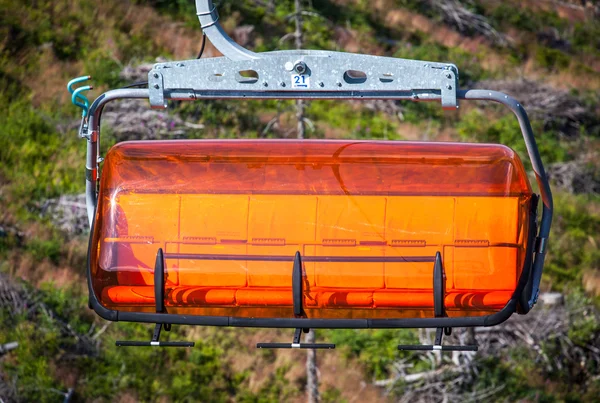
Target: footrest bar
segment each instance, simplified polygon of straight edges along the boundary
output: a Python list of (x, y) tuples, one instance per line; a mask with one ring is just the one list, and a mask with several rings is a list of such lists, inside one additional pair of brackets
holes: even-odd
[[(155, 327), (151, 341), (116, 341), (116, 346), (121, 347), (194, 347), (196, 343), (192, 342), (185, 342), (181, 341), (165, 342), (160, 341), (160, 337), (162, 328), (164, 327), (166, 331), (171, 331), (171, 324), (155, 324)], [(159, 250), (159, 254), (163, 254), (161, 250)]]
[(478, 345), (399, 345), (397, 350), (406, 351), (478, 351)]
[(256, 348), (279, 349), (335, 349), (335, 344), (326, 344), (304, 343), (257, 343)]
[(116, 341), (116, 346), (121, 347), (194, 347), (196, 343), (192, 342), (173, 342), (151, 341)]

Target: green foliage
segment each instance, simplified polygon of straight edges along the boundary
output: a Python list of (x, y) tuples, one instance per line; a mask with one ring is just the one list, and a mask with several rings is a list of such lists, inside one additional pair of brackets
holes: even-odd
[(523, 31), (535, 33), (539, 32), (548, 27), (554, 27), (558, 29), (564, 29), (568, 26), (566, 20), (561, 19), (556, 12), (550, 11), (538, 10), (534, 11), (527, 6), (516, 5), (512, 2), (503, 2), (493, 9), (487, 16), (495, 27), (499, 27), (504, 30), (508, 27), (513, 27)]
[(395, 361), (411, 354), (406, 352), (399, 352), (397, 348), (398, 344), (418, 344), (418, 339), (414, 330), (367, 330), (362, 329), (358, 330), (341, 330), (323, 331), (324, 336), (342, 350), (347, 358), (356, 358), (364, 367), (368, 378), (381, 379), (387, 378), (391, 372), (391, 364)]
[(486, 79), (494, 78), (499, 72), (491, 70), (487, 70), (482, 67), (487, 55), (483, 51), (472, 53), (468, 52), (458, 47), (448, 47), (428, 41), (424, 38), (418, 37), (413, 37), (417, 39), (408, 46), (401, 47), (394, 56), (402, 58), (422, 60), (444, 63), (451, 63), (459, 66), (460, 71), (459, 82), (461, 86), (467, 86), (474, 82), (480, 81)]
[(27, 101), (13, 101), (8, 104), (4, 113), (0, 114), (0, 175), (7, 179), (10, 183), (9, 187), (11, 195), (21, 203), (45, 197), (51, 197), (66, 193), (72, 193), (82, 190), (82, 185), (79, 173), (73, 169), (74, 160), (83, 161), (83, 147), (74, 132), (59, 134), (52, 126), (53, 119), (45, 115), (42, 111), (34, 109)]
[(47, 258), (54, 263), (57, 264), (61, 255), (61, 240), (54, 239), (48, 240), (42, 240), (34, 238), (27, 243), (26, 248), (37, 261), (43, 260)]
[(597, 18), (590, 21), (582, 22), (575, 24), (575, 25), (572, 37), (572, 43), (580, 52), (597, 55), (600, 54), (600, 22)]
[(559, 50), (545, 47), (538, 47), (535, 56), (535, 60), (540, 66), (545, 68), (549, 70), (558, 71), (563, 70), (569, 67), (572, 57)]
[(550, 274), (555, 288), (560, 289), (563, 284), (580, 284), (582, 272), (588, 268), (600, 269), (600, 250), (598, 246), (600, 242), (600, 215), (594, 211), (594, 206), (599, 206), (600, 198), (589, 196), (575, 196), (558, 193), (555, 197), (555, 209), (553, 226), (550, 241), (550, 247), (545, 266), (546, 272)]
[(335, 388), (329, 387), (321, 394), (321, 402), (324, 403), (348, 403), (348, 400), (343, 398), (342, 394), (340, 390)]
[(120, 86), (122, 83), (119, 77), (119, 73), (123, 66), (112, 56), (102, 49), (90, 51), (84, 59), (84, 64), (86, 73), (92, 76), (95, 83), (106, 85), (110, 88), (114, 88)]
[(34, 401), (49, 402), (56, 401), (57, 396), (51, 389), (59, 389), (66, 390), (58, 379), (54, 378), (50, 360), (47, 355), (57, 353), (59, 349), (58, 338), (60, 333), (56, 325), (43, 317), (39, 324), (22, 320), (13, 328), (7, 332), (0, 332), (0, 343), (4, 343), (19, 340), (19, 347), (11, 353), (12, 361), (3, 361), (3, 371), (12, 379), (18, 379), (18, 396), (24, 401)]
[[(176, 349), (115, 349), (113, 343), (108, 344), (101, 357), (84, 358), (79, 362), (80, 368), (85, 377), (80, 393), (90, 399), (103, 398), (112, 400), (117, 396), (130, 390), (135, 391), (138, 399), (144, 401), (152, 401), (158, 398), (165, 398), (171, 401), (227, 401), (230, 393), (235, 391), (235, 387), (219, 357), (222, 353), (213, 346), (200, 342), (192, 350)], [(147, 329), (133, 325), (127, 327), (137, 327), (137, 329), (125, 329), (125, 337), (142, 338), (150, 338)], [(176, 332), (171, 338), (181, 337), (181, 332)], [(167, 332), (165, 339), (170, 338)]]
[(600, 318), (597, 311), (594, 308), (594, 301), (580, 290), (576, 288), (569, 291), (566, 301), (567, 310), (570, 312), (570, 325), (568, 335), (570, 340), (574, 343), (581, 346), (596, 345), (600, 336)]
[(7, 31), (8, 39), (5, 43), (10, 54), (15, 55), (24, 49), (32, 46), (50, 45), (58, 59), (72, 59), (79, 54), (79, 50), (92, 44), (91, 36), (83, 34), (89, 26), (95, 22), (93, 18), (93, 4), (86, 2), (79, 2), (74, 7), (71, 1), (66, 0), (52, 1), (24, 2), (17, 0), (0, 0), (0, 9), (11, 11), (0, 14), (0, 26)]
[(478, 363), (478, 375), (475, 383), (472, 387), (472, 391), (481, 391), (494, 388), (501, 388), (501, 392), (496, 397), (500, 397), (506, 401), (531, 400), (543, 402), (555, 401), (550, 394), (546, 393), (542, 388), (536, 387), (537, 375), (535, 362), (527, 357), (527, 349), (523, 348), (518, 348), (509, 353), (514, 357), (519, 364), (517, 367), (514, 362), (497, 359), (497, 357), (482, 357)]
[(294, 387), (285, 377), (285, 376), (289, 369), (289, 366), (283, 366), (277, 368), (274, 373), (270, 374), (269, 379), (261, 389), (255, 394), (249, 391), (242, 391), (236, 400), (242, 403), (264, 403), (280, 401), (287, 401), (298, 394), (298, 388)]
[(357, 104), (353, 104), (342, 102), (320, 101), (313, 101), (308, 105), (307, 112), (311, 119), (315, 121), (319, 130), (324, 130), (318, 126), (328, 126), (333, 128), (336, 133), (335, 137), (350, 139), (373, 139), (396, 140), (402, 138), (399, 132), (397, 123), (391, 120), (382, 112), (378, 112), (361, 108)]
[(177, 111), (182, 118), (203, 123), (207, 128), (201, 133), (203, 137), (234, 138), (257, 137), (260, 130), (262, 130), (262, 125), (259, 120), (259, 114), (267, 108), (264, 104), (258, 101), (238, 101), (216, 100), (208, 100), (201, 103), (183, 103), (178, 106)]
[[(526, 148), (520, 128), (519, 124), (515, 116), (511, 114), (494, 119), (490, 119), (488, 115), (479, 110), (475, 109), (460, 117), (457, 127), (458, 134), (462, 140), (490, 143), (504, 144), (514, 149), (521, 157), (526, 167), (530, 170), (530, 164)], [(543, 131), (540, 122), (532, 121), (533, 129), (539, 140), (537, 141), (539, 150), (543, 160), (546, 164), (554, 162), (564, 161), (568, 157), (567, 148), (558, 138), (558, 136)]]

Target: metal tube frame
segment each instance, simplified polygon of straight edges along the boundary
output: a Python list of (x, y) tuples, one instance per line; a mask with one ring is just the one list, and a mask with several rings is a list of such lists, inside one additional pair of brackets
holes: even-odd
[[(143, 322), (229, 326), (304, 328), (393, 328), (490, 326), (503, 322), (516, 311), (527, 313), (537, 301), (553, 212), (552, 194), (527, 113), (517, 100), (501, 92), (480, 89), (458, 90), (458, 70), (455, 65), (429, 62), (321, 51), (282, 51), (257, 54), (244, 49), (228, 37), (218, 22), (218, 15), (211, 0), (196, 0), (197, 15), (204, 32), (212, 43), (227, 57), (157, 64), (149, 73), (149, 85), (147, 89), (120, 89), (108, 91), (97, 98), (89, 108), (89, 113), (82, 121), (81, 137), (87, 138), (86, 177), (86, 202), (89, 222), (93, 232), (98, 198), (100, 123), (104, 106), (115, 99), (148, 99), (152, 107), (162, 108), (167, 106), (166, 100), (231, 99), (315, 99), (355, 100), (382, 99), (421, 102), (438, 102), (446, 109), (458, 109), (458, 100), (473, 100), (499, 103), (511, 110), (518, 120), (543, 202), (541, 219), (535, 245), (528, 245), (527, 253), (533, 256), (532, 267), (524, 267), (513, 297), (499, 313), (481, 317), (443, 318), (341, 320), (296, 318), (278, 319), (185, 316), (162, 313), (140, 313), (109, 310), (99, 303), (92, 287), (88, 251), (88, 283), (90, 294), (90, 306), (104, 319)], [(318, 82), (317, 86), (304, 88), (286, 88), (285, 78), (293, 77), (294, 72), (309, 77)], [(269, 79), (249, 86), (242, 80), (230, 78), (247, 69), (255, 70)], [(343, 81), (341, 74), (347, 74), (354, 65), (367, 72), (365, 80), (357, 83)]]
[[(541, 220), (534, 251), (535, 255), (532, 270), (529, 289), (531, 290), (527, 306), (520, 306), (522, 313), (528, 312), (537, 301), (553, 212), (553, 200), (549, 182), (538, 149), (529, 119), (523, 106), (515, 99), (503, 93), (495, 91), (474, 89), (458, 91), (457, 98), (463, 100), (489, 101), (502, 104), (512, 111), (519, 123), (543, 202)], [(149, 99), (149, 89), (120, 89), (106, 92), (95, 100), (90, 107), (88, 125), (86, 170), (86, 200), (90, 225), (93, 224), (97, 204), (98, 156), (98, 146), (100, 139), (100, 119), (104, 106), (111, 101), (122, 99)], [(381, 94), (365, 94), (354, 92), (341, 91), (337, 92), (319, 93), (318, 99), (385, 99), (419, 101), (440, 101), (441, 96), (432, 92), (416, 94), (412, 92), (398, 91)], [(252, 92), (240, 94), (194, 91), (194, 97), (180, 97), (176, 91), (172, 91), (173, 99), (181, 100), (186, 99), (268, 99), (279, 98), (271, 94), (266, 95), (260, 92)], [(315, 99), (315, 93), (310, 91), (290, 93), (282, 93), (280, 98), (307, 99)], [(294, 319), (298, 320), (311, 321), (310, 325), (299, 326), (317, 328), (323, 326), (322, 320)], [(477, 318), (466, 318), (459, 326), (473, 326)], [(385, 324), (386, 320), (369, 320), (369, 327), (376, 323), (380, 326)], [(120, 317), (125, 321), (132, 313), (121, 312)], [(238, 318), (234, 323), (246, 323), (244, 319)], [(286, 324), (288, 319), (281, 319), (276, 323)], [(428, 324), (429, 319), (419, 319), (424, 324)], [(455, 322), (451, 317), (442, 320)], [(517, 309), (515, 300), (511, 310)], [(171, 318), (169, 323), (179, 323)], [(214, 321), (221, 323), (221, 319), (214, 318)], [(255, 325), (260, 324), (260, 320), (255, 320)], [(296, 324), (284, 327), (299, 327)], [(103, 314), (113, 317), (107, 311)], [(155, 318), (148, 322), (156, 322)], [(438, 320), (432, 319), (432, 323)]]

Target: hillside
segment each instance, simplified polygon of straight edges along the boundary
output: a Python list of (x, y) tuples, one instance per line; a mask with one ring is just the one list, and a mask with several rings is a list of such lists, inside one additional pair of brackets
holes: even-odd
[[(77, 136), (79, 112), (70, 104), (65, 85), (70, 78), (85, 74), (93, 75), (92, 99), (105, 91), (143, 78), (143, 66), (156, 61), (196, 58), (202, 37), (192, 0), (109, 0), (98, 2), (76, 0), (0, 1), (0, 345), (18, 340), (19, 348), (0, 354), (0, 397), (2, 401), (57, 401), (71, 388), (73, 401), (304, 401), (304, 352), (255, 350), (255, 342), (291, 339), (291, 331), (175, 327), (169, 338), (196, 341), (196, 347), (188, 350), (115, 349), (116, 339), (147, 339), (151, 331), (149, 326), (105, 322), (88, 310), (85, 271), (88, 233), (83, 205), (85, 145)], [(513, 318), (495, 334), (477, 332), (476, 339), (484, 348), (474, 356), (447, 358), (396, 352), (396, 344), (423, 341), (428, 335), (413, 330), (317, 331), (318, 340), (337, 343), (337, 351), (318, 353), (322, 401), (454, 400), (491, 401), (593, 401), (600, 393), (600, 23), (600, 3), (595, 1), (439, 0), (303, 0), (308, 13), (304, 18), (306, 48), (336, 50), (455, 63), (461, 71), (461, 87), (500, 89), (521, 100), (530, 114), (542, 156), (554, 184), (555, 216), (542, 289), (564, 294), (564, 304), (536, 307), (526, 321)], [(504, 143), (523, 155), (525, 148), (515, 118), (497, 107), (464, 103), (458, 112), (443, 112), (439, 105), (387, 102), (343, 102), (315, 101), (307, 104), (308, 138), (468, 141)], [(210, 101), (175, 105), (166, 112), (150, 111), (145, 103), (120, 102), (107, 109), (101, 147), (104, 152), (115, 142), (143, 138), (296, 138), (295, 108), (292, 102)], [(293, 31), (293, 1), (227, 0), (218, 6), (223, 26), (237, 42), (255, 51), (293, 48), (293, 40), (280, 40)], [(219, 56), (209, 42), (202, 57)], [(466, 332), (457, 332), (456, 338), (470, 337)], [(427, 372), (432, 377), (414, 377)]]

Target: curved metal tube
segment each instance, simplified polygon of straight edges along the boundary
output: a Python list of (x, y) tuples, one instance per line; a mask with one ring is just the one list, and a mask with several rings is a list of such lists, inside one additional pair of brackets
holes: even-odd
[[(89, 100), (81, 92), (92, 90), (94, 88), (91, 86), (83, 86), (76, 89), (72, 92), (72, 96), (71, 100), (73, 104), (79, 107), (83, 110), (82, 117), (86, 117), (89, 109)], [(80, 99), (83, 103), (79, 102), (78, 99)]]
[(219, 18), (216, 8), (211, 0), (196, 0), (197, 15), (202, 29), (204, 33), (215, 47), (226, 57), (233, 61), (255, 60), (261, 58), (257, 53), (251, 52), (239, 45), (229, 37), (218, 22)]
[(515, 99), (503, 93), (497, 91), (483, 90), (463, 90), (458, 92), (459, 99), (491, 101), (503, 104), (511, 110), (518, 119), (531, 163), (541, 195), (543, 204), (542, 215), (538, 237), (539, 246), (536, 251), (535, 260), (533, 264), (532, 285), (532, 294), (529, 301), (529, 309), (531, 309), (536, 302), (539, 294), (539, 289), (546, 252), (546, 246), (552, 221), (553, 209), (553, 201), (552, 194), (549, 183), (538, 149), (530, 122), (526, 112), (522, 105)]
[(149, 89), (118, 89), (109, 91), (96, 98), (90, 107), (88, 113), (88, 127), (87, 144), (86, 167), (86, 206), (89, 223), (91, 228), (93, 222), (97, 200), (98, 161), (98, 147), (100, 139), (100, 117), (104, 107), (107, 103), (114, 100), (128, 98), (149, 99)]

